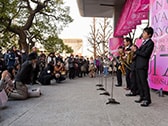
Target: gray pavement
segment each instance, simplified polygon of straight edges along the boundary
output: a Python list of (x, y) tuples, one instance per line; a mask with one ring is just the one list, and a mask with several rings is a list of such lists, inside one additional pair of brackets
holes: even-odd
[[(85, 77), (83, 78), (77, 78), (73, 80), (67, 80), (60, 84), (54, 84), (47, 86), (40, 86), (42, 91), (42, 96), (37, 98), (32, 98), (22, 101), (14, 101), (12, 100), (8, 101), (6, 107), (0, 110), (0, 126), (168, 126), (168, 96), (162, 97), (158, 97), (155, 91), (151, 91), (152, 100), (152, 104), (148, 107), (144, 108), (139, 105), (133, 101), (138, 98), (138, 96), (132, 97), (126, 97), (125, 95), (128, 91), (123, 89), (124, 85), (121, 87), (114, 87), (114, 98), (121, 103), (118, 105), (113, 104), (107, 105), (106, 104), (108, 101), (109, 96), (98, 95), (103, 92), (95, 89), (98, 89), (95, 85), (99, 82), (97, 78), (91, 78)], [(111, 76), (108, 80), (107, 88), (109, 92), (111, 88)]]

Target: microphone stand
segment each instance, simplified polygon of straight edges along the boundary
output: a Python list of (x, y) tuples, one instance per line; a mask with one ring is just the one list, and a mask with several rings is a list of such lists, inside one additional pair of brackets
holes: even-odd
[(113, 94), (114, 84), (114, 64), (112, 60), (112, 65), (113, 63), (112, 68), (112, 81), (111, 94), (111, 98), (108, 99), (108, 103), (107, 101), (106, 104), (119, 104), (121, 103), (117, 101), (113, 98)]
[(102, 93), (99, 94), (101, 95), (105, 95), (110, 96), (110, 94), (111, 93), (107, 92), (107, 79), (108, 71), (106, 70), (108, 70), (107, 66), (104, 66), (105, 65), (109, 64), (106, 62), (109, 62), (109, 59), (106, 57), (102, 58), (104, 59), (103, 65), (104, 67), (103, 66), (104, 71), (104, 76), (105, 82), (104, 80), (105, 84), (104, 82), (104, 88), (102, 90), (106, 91)]
[(105, 75), (104, 79), (105, 77), (105, 89), (104, 87), (105, 92), (99, 94), (101, 95), (105, 95), (110, 96), (110, 94), (111, 93), (107, 92), (107, 76)]
[(104, 86), (102, 85), (101, 74), (100, 69), (98, 75), (99, 75), (98, 78), (99, 78), (99, 82), (96, 86), (100, 87)]
[(100, 77), (102, 83), (102, 87), (101, 85), (100, 88), (96, 89), (99, 90), (105, 91), (105, 88), (103, 88), (103, 80), (103, 76)]
[(105, 89), (103, 87), (103, 74), (101, 77), (101, 73), (100, 66), (99, 67), (99, 73), (100, 77), (99, 75), (99, 81), (102, 81), (99, 83), (101, 84), (95, 85), (100, 87), (96, 90), (100, 90), (104, 91)]

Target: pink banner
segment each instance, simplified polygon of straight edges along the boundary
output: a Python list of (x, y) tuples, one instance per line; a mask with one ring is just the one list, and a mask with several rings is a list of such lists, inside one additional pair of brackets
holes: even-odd
[(123, 45), (123, 38), (119, 38), (115, 37), (117, 38), (110, 38), (109, 41), (109, 52), (115, 56), (119, 55), (118, 54), (118, 47)]
[(129, 13), (131, 6), (132, 0), (127, 0), (123, 8), (119, 19), (115, 30), (114, 32), (114, 36), (120, 36), (121, 33), (119, 33), (124, 25), (126, 20), (127, 16)]
[(138, 45), (138, 49), (142, 44), (143, 39), (136, 39), (135, 44), (137, 47)]
[(122, 11), (122, 13), (119, 20), (115, 30), (114, 32), (114, 36), (121, 36), (126, 35), (134, 29), (137, 27), (135, 26), (141, 24), (141, 20), (146, 19), (148, 19), (149, 5), (149, 0), (127, 0)]
[(150, 61), (149, 77), (150, 87), (154, 89), (163, 89), (164, 91), (168, 91), (168, 0), (150, 0), (150, 27), (151, 25), (154, 29), (154, 34), (153, 39), (155, 43), (155, 46), (154, 50), (153, 55)]
[[(148, 18), (149, 6), (149, 0), (140, 0), (142, 1), (138, 0), (133, 0), (131, 6), (131, 8), (127, 17), (126, 25), (128, 28), (129, 29), (134, 29), (137, 27), (135, 26), (141, 24), (141, 20), (146, 19)], [(145, 5), (145, 9), (144, 7)]]
[(149, 0), (138, 0), (139, 2), (137, 6), (136, 7), (136, 8), (135, 12), (148, 12), (149, 10)]

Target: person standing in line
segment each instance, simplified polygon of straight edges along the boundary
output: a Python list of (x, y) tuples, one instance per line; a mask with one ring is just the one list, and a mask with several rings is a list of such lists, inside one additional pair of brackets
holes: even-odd
[(39, 66), (40, 72), (44, 70), (46, 61), (46, 56), (44, 52), (42, 51), (40, 51), (39, 60)]
[(0, 46), (0, 78), (2, 73), (5, 69), (5, 65), (4, 54), (2, 52), (2, 48)]
[(127, 62), (128, 53), (130, 52), (132, 44), (132, 39), (128, 37), (124, 38), (124, 45), (125, 51), (124, 49), (125, 55), (124, 59), (123, 59), (125, 63), (127, 66), (125, 66), (126, 76), (126, 88), (124, 89), (129, 90), (130, 90), (131, 86), (131, 84), (130, 75), (131, 71), (129, 67), (130, 64), (128, 63)]
[(134, 96), (139, 95), (139, 92), (136, 80), (136, 74), (135, 70), (136, 66), (135, 65), (136, 57), (135, 53), (138, 48), (135, 44), (131, 46), (131, 51), (129, 55), (130, 55), (130, 62), (129, 60), (130, 64), (130, 68), (131, 70), (130, 77), (131, 83), (130, 92), (125, 95), (127, 96)]
[(10, 67), (13, 66), (14, 67), (16, 63), (16, 52), (15, 54), (16, 50), (16, 47), (14, 46), (13, 45), (9, 52), (6, 59), (7, 59), (7, 62), (6, 67)]
[(56, 56), (56, 65), (58, 61), (59, 63), (59, 60), (62, 64), (63, 62), (63, 57), (59, 54), (61, 53), (57, 53)]
[(39, 84), (37, 82), (38, 78), (39, 70), (40, 72), (39, 61), (38, 52), (38, 48), (34, 46), (32, 49), (32, 53), (36, 55), (37, 59), (37, 61), (36, 65), (33, 70), (32, 80), (32, 84)]
[(75, 62), (74, 55), (72, 53), (68, 60), (68, 65), (69, 63), (68, 67), (69, 65), (69, 79), (74, 79), (75, 77)]
[(124, 55), (124, 48), (121, 46), (118, 47), (118, 52), (119, 54), (116, 58), (115, 60), (114, 58), (115, 64), (114, 64), (116, 68), (117, 82), (118, 83), (114, 85), (117, 87), (123, 86), (122, 85), (122, 74), (125, 75), (125, 67), (123, 67), (123, 65), (120, 60), (121, 60), (121, 59)]
[(139, 90), (140, 94), (140, 96), (139, 100), (135, 100), (136, 103), (141, 103), (142, 101), (144, 102), (140, 105), (143, 107), (146, 107), (150, 105), (148, 104), (152, 104), (151, 103), (150, 88), (149, 87), (147, 77), (148, 79), (148, 75), (149, 61), (150, 57), (154, 48), (154, 43), (151, 38), (153, 35), (154, 31), (152, 27), (145, 27), (143, 31), (142, 37), (144, 41), (143, 42), (139, 49), (135, 52), (136, 56), (136, 77)]
[(107, 77), (108, 73), (109, 74), (108, 70), (110, 63), (110, 61), (108, 57), (106, 55), (103, 60), (103, 69), (104, 77)]

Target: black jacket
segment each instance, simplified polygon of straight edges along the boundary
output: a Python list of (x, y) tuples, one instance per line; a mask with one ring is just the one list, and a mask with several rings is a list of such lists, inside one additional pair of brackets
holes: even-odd
[(149, 60), (153, 50), (154, 46), (154, 42), (150, 39), (136, 51), (136, 69), (143, 69), (147, 70), (149, 66)]
[(45, 68), (44, 68), (43, 72), (42, 70), (39, 76), (39, 79), (38, 79), (41, 84), (44, 85), (50, 85), (50, 79), (51, 81), (54, 77), (53, 73), (54, 71), (54, 66), (51, 64), (47, 64), (49, 65)]
[(23, 83), (24, 84), (29, 84), (31, 81), (32, 74), (33, 68), (31, 61), (28, 60), (26, 61), (22, 64), (21, 68), (18, 72), (16, 76), (15, 80)]

